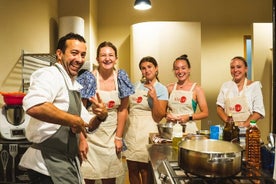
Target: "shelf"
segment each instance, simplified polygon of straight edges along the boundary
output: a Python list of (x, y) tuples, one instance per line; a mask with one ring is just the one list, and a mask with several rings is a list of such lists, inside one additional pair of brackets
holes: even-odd
[(22, 90), (23, 92), (27, 92), (30, 84), (30, 77), (33, 72), (40, 68), (47, 67), (53, 65), (56, 61), (56, 57), (54, 54), (44, 53), (25, 53), (23, 50), (22, 52)]

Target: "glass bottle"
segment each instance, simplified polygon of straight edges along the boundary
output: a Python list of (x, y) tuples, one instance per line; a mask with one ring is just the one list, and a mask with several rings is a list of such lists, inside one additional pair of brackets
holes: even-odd
[[(247, 164), (246, 164), (248, 167), (250, 171), (251, 169), (254, 171), (255, 171), (260, 169), (260, 165), (261, 157), (260, 151), (261, 143), (260, 139), (261, 134), (259, 129), (256, 124), (256, 122), (255, 120), (251, 120), (250, 122), (250, 126), (246, 131), (246, 147), (245, 151), (246, 155), (245, 156)], [(249, 175), (251, 175), (254, 173), (250, 172), (249, 171)], [(257, 174), (259, 173), (255, 173), (253, 174)]]
[(173, 127), (173, 133), (172, 146), (174, 149), (178, 149), (178, 145), (180, 141), (181, 143), (183, 134), (182, 129), (183, 131), (182, 125), (178, 124), (180, 123), (178, 121)]
[(223, 140), (228, 141), (239, 142), (239, 129), (237, 125), (236, 127), (233, 119), (233, 118), (231, 114), (229, 114), (227, 119), (227, 123), (226, 121), (225, 126), (223, 130)]

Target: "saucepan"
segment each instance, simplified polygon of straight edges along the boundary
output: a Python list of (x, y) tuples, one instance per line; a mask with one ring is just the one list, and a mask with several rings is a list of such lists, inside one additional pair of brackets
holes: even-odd
[(23, 99), (26, 94), (22, 92), (0, 92), (0, 93), (3, 97), (5, 104), (10, 105), (22, 105), (22, 103)]
[[(173, 137), (173, 126), (176, 124), (172, 122), (167, 122), (165, 123), (161, 123), (157, 124), (158, 128), (159, 135), (163, 138), (168, 139), (172, 139)], [(182, 131), (185, 132), (185, 128), (186, 126), (181, 124), (182, 128)]]
[(241, 171), (242, 157), (242, 148), (237, 144), (226, 141), (210, 139), (197, 139), (191, 140), (187, 139), (183, 141), (179, 144), (178, 164), (181, 168), (187, 171), (196, 175), (207, 177), (227, 177), (235, 175)]
[(168, 122), (164, 123), (161, 123), (157, 124), (158, 128), (159, 135), (163, 138), (168, 139), (172, 139), (173, 133), (173, 129), (174, 123), (172, 122)]

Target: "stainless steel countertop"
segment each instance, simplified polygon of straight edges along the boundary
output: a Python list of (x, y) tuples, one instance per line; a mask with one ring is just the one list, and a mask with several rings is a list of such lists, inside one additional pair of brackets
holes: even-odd
[(161, 184), (161, 182), (158, 177), (159, 177), (159, 174), (157, 170), (158, 166), (165, 160), (173, 161), (177, 161), (178, 159), (178, 150), (172, 148), (171, 144), (167, 143), (168, 144), (151, 144), (147, 145), (147, 149), (149, 154), (149, 159), (153, 170), (154, 178), (156, 184)]

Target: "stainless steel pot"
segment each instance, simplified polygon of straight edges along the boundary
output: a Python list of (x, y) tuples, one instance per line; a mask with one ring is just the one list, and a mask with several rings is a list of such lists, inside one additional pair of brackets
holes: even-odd
[(25, 111), (24, 111), (22, 106), (18, 105), (5, 105), (3, 110), (4, 112), (4, 114), (8, 122), (13, 125), (17, 126), (23, 123), (25, 119)]
[(225, 141), (209, 139), (203, 140), (187, 140), (183, 141), (179, 144), (179, 148), (178, 163), (181, 168), (187, 171), (196, 175), (207, 177), (227, 177), (235, 175), (240, 172), (241, 168), (242, 158), (242, 148), (237, 144)]
[(159, 134), (162, 138), (168, 139), (172, 139), (173, 127), (174, 124), (172, 122), (169, 122), (165, 123), (160, 123), (156, 126), (158, 126), (158, 130)]

